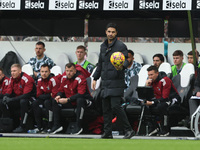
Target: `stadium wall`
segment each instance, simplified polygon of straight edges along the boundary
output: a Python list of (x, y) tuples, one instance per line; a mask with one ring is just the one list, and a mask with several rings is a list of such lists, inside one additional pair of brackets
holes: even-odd
[[(30, 58), (35, 56), (35, 52), (34, 50), (36, 42), (17, 42), (1, 41), (0, 44), (0, 52), (1, 50), (0, 56), (0, 60), (3, 58), (8, 51), (13, 51), (16, 53), (18, 52), (24, 60), (24, 61), (20, 59), (20, 62), (23, 66)], [(76, 60), (75, 51), (77, 46), (79, 45), (83, 45), (85, 43), (81, 42), (45, 42), (46, 47), (46, 51), (45, 53), (56, 62), (58, 58), (59, 55), (63, 52), (67, 54), (69, 58), (70, 61), (73, 62)], [(164, 54), (164, 44), (162, 43), (124, 43), (127, 45), (128, 49), (132, 49), (135, 52), (141, 54), (144, 60), (144, 64), (152, 64), (152, 58), (154, 54), (159, 53)], [(176, 50), (178, 49), (183, 51), (186, 57), (187, 54), (192, 48), (190, 43), (169, 43), (168, 48), (168, 52), (169, 60), (170, 64), (174, 64), (172, 62), (172, 53)], [(102, 42), (89, 42), (88, 45), (88, 55), (89, 55), (94, 52), (98, 54), (99, 52), (100, 46)], [(197, 50), (200, 50), (200, 44), (197, 44)], [(184, 61), (187, 62), (187, 60)]]

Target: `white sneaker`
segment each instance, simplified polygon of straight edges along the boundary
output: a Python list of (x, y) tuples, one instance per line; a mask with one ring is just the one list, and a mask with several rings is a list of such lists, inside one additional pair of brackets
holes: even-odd
[(157, 128), (155, 129), (148, 134), (148, 136), (151, 136), (159, 132), (159, 129)]
[(62, 131), (63, 129), (63, 127), (61, 126), (59, 127), (53, 127), (52, 131), (51, 129), (51, 134), (55, 134)]
[(83, 131), (83, 128), (79, 128), (78, 130), (71, 134), (78, 135)]

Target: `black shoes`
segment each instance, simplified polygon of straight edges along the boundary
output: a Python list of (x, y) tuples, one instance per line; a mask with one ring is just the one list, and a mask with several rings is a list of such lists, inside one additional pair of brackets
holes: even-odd
[(20, 126), (18, 127), (14, 130), (13, 129), (13, 133), (26, 133), (28, 131), (26, 129)]
[(132, 130), (130, 130), (126, 132), (123, 138), (124, 139), (131, 139), (135, 134), (136, 133)]
[(47, 134), (51, 132), (51, 129), (47, 128), (46, 128), (40, 132), (43, 134)]
[(159, 136), (169, 136), (170, 134), (170, 130), (166, 127), (164, 127), (163, 130), (158, 133)]
[(104, 132), (101, 136), (102, 139), (113, 139), (112, 133), (106, 133)]
[(70, 134), (79, 135), (83, 130), (83, 128), (78, 127), (77, 130), (76, 130), (72, 133)]
[(159, 128), (154, 128), (150, 129), (150, 130), (148, 134), (148, 136), (152, 136), (157, 134), (159, 132)]
[[(132, 138), (135, 134), (136, 133), (132, 130), (130, 130), (126, 132), (123, 138), (124, 139), (128, 139)], [(104, 132), (101, 136), (102, 139), (113, 139), (113, 137), (112, 133), (106, 133)]]
[(50, 134), (55, 134), (62, 131), (63, 129), (63, 127), (61, 126), (53, 126), (53, 127), (50, 132)]

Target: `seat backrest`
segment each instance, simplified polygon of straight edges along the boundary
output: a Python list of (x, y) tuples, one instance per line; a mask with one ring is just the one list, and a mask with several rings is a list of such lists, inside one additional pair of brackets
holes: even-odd
[(65, 65), (70, 62), (67, 54), (63, 52), (64, 53), (61, 53), (58, 57), (56, 62), (55, 62), (57, 66), (60, 66), (61, 68), (61, 70), (62, 74), (65, 70)]
[(171, 66), (169, 63), (165, 62), (164, 62), (159, 66), (159, 70), (158, 68), (159, 72), (165, 72), (169, 78), (170, 76), (171, 78), (172, 73)]
[(138, 75), (136, 75), (130, 78), (130, 85), (126, 92), (124, 94), (125, 99), (130, 96), (131, 97), (139, 98), (138, 97), (138, 95), (136, 90), (138, 86), (138, 79), (139, 79)]
[[(92, 88), (93, 76), (94, 72), (95, 72), (97, 67), (96, 66), (93, 70), (93, 71), (90, 76), (91, 80), (91, 86)], [(96, 85), (96, 89), (98, 89), (100, 85), (101, 81), (101, 77), (97, 80)]]
[(194, 75), (195, 77), (194, 72), (195, 74), (194, 70), (194, 66), (191, 64), (186, 64), (182, 69), (182, 71), (177, 75), (172, 78), (173, 83), (177, 90), (181, 98), (181, 103), (185, 105), (186, 106), (188, 105), (188, 101), (192, 94), (194, 82)]
[(33, 76), (33, 69), (31, 65), (30, 64), (26, 64), (22, 66), (22, 72), (24, 72), (30, 76)]
[(91, 94), (93, 91), (91, 85), (92, 79), (93, 78), (90, 77), (86, 78), (88, 87), (88, 88)]
[(188, 63), (188, 64), (185, 65), (182, 69), (180, 73), (181, 77), (181, 86), (183, 87), (187, 87), (189, 85), (191, 77), (191, 75), (194, 75), (195, 73), (194, 67), (193, 64)]
[(144, 61), (142, 55), (138, 53), (134, 53), (134, 61), (135, 61), (141, 64), (142, 65), (144, 65)]
[(89, 53), (87, 59), (88, 61), (94, 65), (96, 65), (98, 62), (99, 56), (97, 52), (91, 52), (93, 53)]
[(51, 73), (53, 73), (56, 77), (58, 74), (62, 74), (62, 70), (60, 66), (53, 66), (51, 69)]
[(188, 58), (186, 54), (183, 54), (183, 62), (187, 63), (188, 62)]
[(148, 73), (147, 68), (151, 65), (147, 64), (143, 66), (138, 74), (139, 79), (138, 82), (138, 86), (145, 86), (146, 81), (148, 77)]

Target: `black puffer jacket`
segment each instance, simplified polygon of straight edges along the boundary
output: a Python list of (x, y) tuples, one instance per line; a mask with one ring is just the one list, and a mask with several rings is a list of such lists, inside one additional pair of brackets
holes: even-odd
[[(101, 76), (102, 82), (101, 86), (102, 90), (102, 96), (105, 98), (109, 96), (123, 96), (124, 92), (125, 85), (124, 76), (124, 70), (128, 65), (129, 64), (127, 60), (128, 54), (127, 48), (125, 44), (115, 38), (112, 44), (108, 45), (108, 40), (105, 40), (105, 42), (101, 44), (100, 54), (98, 62), (97, 68), (93, 76), (94, 78), (94, 80), (98, 80)], [(125, 58), (124, 68), (123, 70), (119, 71), (117, 71), (110, 61), (110, 56), (115, 52), (122, 52), (125, 56), (126, 60)]]

